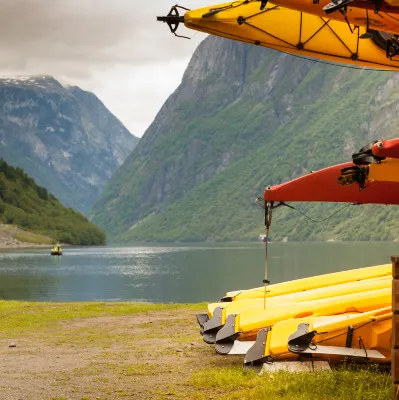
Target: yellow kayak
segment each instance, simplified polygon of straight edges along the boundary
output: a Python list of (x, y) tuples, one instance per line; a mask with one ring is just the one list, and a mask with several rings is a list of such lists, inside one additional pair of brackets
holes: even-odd
[[(392, 272), (392, 264), (386, 264), (384, 265), (374, 266), (327, 274), (321, 275), (290, 281), (268, 286), (268, 292), (267, 297), (269, 298), (286, 294), (292, 293), (335, 285), (367, 279), (375, 278), (383, 276), (391, 276)], [(264, 287), (259, 287), (254, 289), (229, 292), (226, 295), (222, 300), (224, 302), (234, 301), (247, 299), (264, 298)]]
[(377, 362), (389, 362), (391, 354), (392, 316), (391, 306), (362, 313), (315, 317), (308, 317), (297, 319), (288, 319), (277, 323), (271, 328), (263, 329), (259, 332), (256, 340), (246, 354), (244, 362), (248, 364), (266, 361), (277, 361), (297, 359), (304, 354), (315, 355), (319, 357), (325, 357), (329, 360), (336, 359), (338, 360), (349, 356), (362, 357), (370, 359), (376, 358)]
[[(346, 14), (347, 21), (342, 13), (336, 12), (326, 16), (321, 7), (327, 4), (329, 0), (320, 0), (317, 5), (308, 0), (276, 0), (274, 4), (269, 2), (264, 10), (260, 10), (260, 1), (241, 1), (212, 5), (186, 12), (182, 20), (187, 28), (239, 41), (253, 44), (293, 54), (360, 66), (396, 70), (398, 69), (398, 55), (394, 52), (387, 57), (386, 47), (387, 37), (378, 31), (390, 32), (388, 39), (394, 33), (399, 33), (399, 19), (397, 14), (388, 15), (389, 11), (384, 12), (385, 17), (380, 14), (374, 14), (372, 10), (368, 10), (351, 5)], [(360, 38), (367, 33), (370, 38), (365, 40)], [(367, 30), (367, 23), (371, 29)]]
[(216, 346), (224, 348), (231, 347), (236, 339), (243, 340), (254, 340), (259, 330), (271, 327), (281, 321), (292, 318), (296, 319), (313, 316), (324, 316), (348, 313), (358, 313), (370, 311), (391, 306), (391, 288), (385, 288), (330, 298), (294, 303), (288, 306), (283, 304), (272, 308), (262, 309), (249, 308), (244, 310), (237, 315), (233, 314), (227, 317), (225, 326), (217, 332), (216, 339)]
[[(315, 300), (328, 297), (332, 297), (367, 290), (371, 290), (391, 286), (391, 275), (383, 275), (383, 276), (358, 280), (346, 283), (335, 284), (330, 286), (311, 289), (275, 296), (269, 296), (269, 292), (266, 301), (267, 305), (272, 305), (281, 302), (297, 302), (309, 300)], [(228, 303), (224, 302), (216, 303), (210, 303), (208, 306), (208, 314), (211, 318), (216, 307), (221, 307), (226, 311), (227, 315), (238, 312), (243, 309), (253, 307), (264, 307), (264, 297), (260, 297), (258, 298), (238, 300)]]
[[(392, 280), (391, 276), (384, 276), (382, 277), (369, 279), (321, 288), (273, 297), (266, 300), (266, 309), (281, 306), (290, 307), (291, 304), (314, 300), (338, 297), (344, 295), (365, 292), (378, 289), (391, 288), (392, 284)], [(228, 315), (238, 314), (243, 311), (250, 308), (260, 310), (264, 310), (264, 299), (253, 299), (247, 300), (236, 301), (229, 303), (220, 303), (222, 306), (216, 308), (215, 313), (203, 326), (203, 338), (205, 342), (211, 344), (215, 342), (216, 338), (216, 333), (225, 325)]]

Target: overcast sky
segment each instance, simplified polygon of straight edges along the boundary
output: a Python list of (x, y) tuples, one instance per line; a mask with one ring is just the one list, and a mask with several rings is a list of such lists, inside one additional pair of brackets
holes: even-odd
[[(64, 83), (75, 85), (94, 92), (105, 104), (126, 126), (134, 135), (141, 136), (152, 121), (162, 104), (180, 82), (184, 71), (194, 50), (205, 36), (182, 26), (180, 32), (194, 38), (190, 41), (173, 37), (166, 24), (156, 22), (156, 16), (168, 13), (175, 0), (0, 0), (0, 76), (52, 75)], [(206, 0), (184, 0), (181, 4), (189, 8), (197, 8), (213, 3)]]

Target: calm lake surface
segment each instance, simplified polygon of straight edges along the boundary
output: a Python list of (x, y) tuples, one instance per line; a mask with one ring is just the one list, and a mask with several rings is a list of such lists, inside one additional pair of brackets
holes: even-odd
[[(265, 251), (264, 244), (259, 243), (241, 244), (208, 244), (136, 247), (65, 248), (63, 257), (51, 257), (48, 250), (29, 250), (5, 251), (0, 253), (0, 299), (13, 300), (44, 301), (134, 301), (191, 303), (205, 301), (217, 301), (228, 291), (262, 286), (265, 262)], [(269, 279), (273, 283), (320, 274), (367, 266), (389, 263), (391, 255), (399, 255), (399, 243), (364, 242), (360, 243), (269, 243)]]

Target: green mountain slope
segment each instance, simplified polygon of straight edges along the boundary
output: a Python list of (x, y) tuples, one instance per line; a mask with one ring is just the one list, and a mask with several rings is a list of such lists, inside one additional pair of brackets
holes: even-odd
[[(106, 230), (114, 241), (147, 241), (254, 240), (263, 230), (262, 211), (254, 205), (254, 197), (261, 196), (266, 185), (281, 183), (310, 171), (348, 160), (353, 152), (371, 140), (397, 136), (399, 100), (398, 78), (391, 73), (356, 70), (307, 61), (272, 51), (210, 37), (202, 43), (191, 61), (181, 85), (169, 99), (137, 147), (108, 184), (102, 197), (94, 208), (94, 221)], [(279, 209), (275, 213), (272, 235), (274, 240), (383, 239), (393, 240), (399, 237), (399, 223), (395, 223), (396, 208), (380, 206), (349, 207), (323, 224), (312, 224), (295, 211)], [(340, 207), (335, 205), (304, 205), (297, 206), (317, 219), (322, 219)]]
[(97, 227), (88, 221), (84, 216), (70, 208), (65, 207), (51, 194), (44, 188), (36, 185), (35, 181), (31, 178), (20, 168), (14, 168), (8, 165), (4, 160), (0, 159), (0, 219), (5, 224), (12, 224), (31, 232), (42, 234), (64, 243), (82, 245), (96, 245), (105, 243), (105, 234)]

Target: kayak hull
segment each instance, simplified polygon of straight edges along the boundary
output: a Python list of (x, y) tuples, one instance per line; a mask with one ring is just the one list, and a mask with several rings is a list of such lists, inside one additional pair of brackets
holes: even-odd
[(287, 305), (283, 304), (272, 308), (260, 309), (249, 308), (244, 310), (238, 314), (233, 314), (227, 317), (226, 324), (217, 332), (216, 339), (216, 343), (221, 342), (226, 343), (227, 341), (232, 342), (237, 338), (241, 340), (254, 340), (260, 329), (273, 327), (278, 322), (289, 319), (299, 319), (304, 317), (319, 316), (329, 316), (353, 312), (360, 313), (374, 310), (385, 307), (391, 306), (392, 298), (391, 287), (346, 295), (333, 298), (326, 298)]
[[(294, 304), (303, 302), (330, 298), (332, 299), (344, 295), (366, 292), (372, 290), (391, 288), (392, 280), (390, 276), (384, 276), (382, 277), (363, 280), (304, 291), (268, 298), (266, 301), (266, 308), (269, 309), (279, 307), (283, 305), (289, 307)], [(238, 314), (248, 309), (256, 309), (260, 311), (264, 309), (264, 299), (252, 299), (250, 300), (241, 300), (228, 303), (221, 303), (223, 306), (213, 309), (213, 315), (203, 326), (202, 332), (205, 340), (205, 335), (208, 331), (214, 333), (218, 332), (226, 322), (228, 316), (234, 314)], [(207, 340), (206, 343), (212, 343)]]

